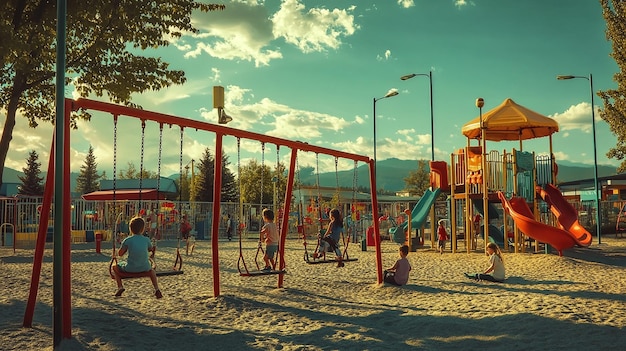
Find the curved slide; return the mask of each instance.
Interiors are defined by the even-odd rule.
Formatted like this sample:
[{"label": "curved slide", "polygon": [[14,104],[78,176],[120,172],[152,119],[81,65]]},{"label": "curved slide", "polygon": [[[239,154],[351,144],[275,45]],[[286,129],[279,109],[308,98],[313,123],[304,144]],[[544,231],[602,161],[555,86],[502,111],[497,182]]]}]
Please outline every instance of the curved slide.
[{"label": "curved slide", "polygon": [[549,244],[557,250],[562,257],[562,251],[569,248],[574,247],[577,243],[569,232],[559,228],[554,227],[535,221],[533,214],[523,197],[513,197],[509,201],[502,192],[498,192],[498,196],[502,202],[503,206],[512,218],[519,229],[528,236],[538,241]]},{"label": "curved slide", "polygon": [[[421,228],[429,215],[430,207],[434,204],[437,197],[441,191],[438,187],[433,190],[427,189],[413,209],[411,213],[411,228]],[[405,233],[407,229],[407,221],[398,227],[390,228],[389,232],[394,238],[395,242],[403,243],[406,240]]]},{"label": "curved slide", "polygon": [[547,184],[545,188],[537,187],[537,192],[550,206],[551,211],[557,219],[560,226],[565,230],[570,233],[577,244],[584,247],[588,247],[592,242],[592,235],[579,223],[576,209],[563,197],[561,191],[551,184]]}]

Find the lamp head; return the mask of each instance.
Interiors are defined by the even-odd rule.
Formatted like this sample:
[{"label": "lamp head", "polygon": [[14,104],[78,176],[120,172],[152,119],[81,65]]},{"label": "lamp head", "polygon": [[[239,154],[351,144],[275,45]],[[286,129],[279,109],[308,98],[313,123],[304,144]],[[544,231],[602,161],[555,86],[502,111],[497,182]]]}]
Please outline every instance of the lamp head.
[{"label": "lamp head", "polygon": [[386,98],[398,95],[400,93],[396,90],[398,89],[391,89],[386,93],[387,94],[383,97]]},{"label": "lamp head", "polygon": [[223,109],[219,109],[218,112],[218,117],[219,115],[218,122],[220,124],[226,124],[233,120],[233,118],[227,115]]},{"label": "lamp head", "polygon": [[482,108],[484,105],[484,99],[482,98],[477,98],[476,101],[476,105],[478,108]]},{"label": "lamp head", "polygon": [[402,80],[407,80],[412,78],[416,76],[417,74],[412,73],[412,74],[405,75],[400,78]]},{"label": "lamp head", "polygon": [[566,80],[575,78],[575,76],[571,75],[557,75],[557,80]]}]

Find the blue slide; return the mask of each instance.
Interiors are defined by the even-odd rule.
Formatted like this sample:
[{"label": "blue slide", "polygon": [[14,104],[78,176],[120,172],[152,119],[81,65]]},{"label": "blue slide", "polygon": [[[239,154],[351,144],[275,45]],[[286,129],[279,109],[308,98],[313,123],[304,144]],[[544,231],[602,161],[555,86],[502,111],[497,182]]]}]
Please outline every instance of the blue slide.
[{"label": "blue slide", "polygon": [[[421,228],[424,224],[430,212],[430,208],[435,202],[441,191],[439,188],[433,190],[427,189],[413,209],[411,213],[411,229]],[[392,235],[396,243],[404,243],[406,240],[406,233],[408,222],[404,222],[401,226],[388,229],[391,236]]]}]

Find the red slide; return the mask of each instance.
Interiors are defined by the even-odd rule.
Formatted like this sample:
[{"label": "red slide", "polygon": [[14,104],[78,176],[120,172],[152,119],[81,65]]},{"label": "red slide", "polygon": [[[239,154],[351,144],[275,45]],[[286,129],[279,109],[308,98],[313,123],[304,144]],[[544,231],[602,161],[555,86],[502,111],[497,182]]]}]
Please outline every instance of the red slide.
[{"label": "red slide", "polygon": [[545,188],[537,187],[537,193],[551,206],[551,211],[557,219],[561,227],[572,235],[573,238],[579,246],[588,247],[592,242],[592,235],[579,223],[576,209],[563,197],[561,191],[551,184],[547,184]]},{"label": "red slide", "polygon": [[502,192],[498,192],[498,196],[502,203],[504,208],[513,219],[519,229],[528,236],[540,242],[548,243],[558,251],[560,256],[562,256],[562,251],[576,245],[576,242],[571,235],[567,231],[535,221],[533,214],[523,197],[514,197],[508,200]]}]

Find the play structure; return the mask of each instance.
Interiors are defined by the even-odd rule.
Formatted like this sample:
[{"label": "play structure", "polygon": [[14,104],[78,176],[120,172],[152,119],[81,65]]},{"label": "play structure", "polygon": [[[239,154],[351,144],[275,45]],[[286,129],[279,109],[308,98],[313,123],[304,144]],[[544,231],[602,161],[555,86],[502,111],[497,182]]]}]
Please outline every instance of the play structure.
[{"label": "play structure", "polygon": [[[450,196],[450,214],[452,226],[452,249],[456,252],[456,237],[460,232],[464,236],[468,253],[475,246],[474,239],[481,234],[485,242],[497,242],[507,250],[511,244],[516,252],[525,250],[523,234],[537,242],[549,244],[560,253],[576,245],[587,246],[591,245],[592,235],[578,222],[577,213],[554,185],[556,178],[557,168],[552,150],[551,135],[559,130],[557,122],[517,104],[512,99],[506,99],[502,104],[482,115],[483,100],[479,99],[476,106],[480,108],[480,116],[465,124],[461,130],[468,140],[467,146],[451,154],[450,165],[443,161],[430,162],[432,189],[439,189]],[[537,155],[523,150],[522,140],[537,138],[549,136],[550,155]],[[487,150],[486,141],[505,141],[519,141],[519,150],[505,151]],[[542,200],[548,204],[558,223],[558,227],[541,223],[539,205]],[[472,220],[477,213],[481,213],[484,223],[476,233]],[[501,227],[490,225],[489,220],[499,219],[500,215],[504,217]],[[492,204],[502,204],[502,213],[493,214],[497,209]],[[507,213],[515,224],[515,230],[510,229]],[[478,141],[479,145],[471,145],[473,141]]]},{"label": "play structure", "polygon": [[[441,191],[442,190],[436,187],[433,189],[427,189],[412,210],[408,219],[399,226],[390,228],[389,232],[395,242],[401,244],[405,244],[409,246],[410,250],[415,247],[423,245],[424,241],[424,237],[423,228],[433,206]],[[421,231],[414,243],[410,234],[411,228]]]},{"label": "play structure", "polygon": [[[224,136],[253,140],[263,143],[268,143],[291,149],[289,166],[287,170],[287,184],[282,208],[290,209],[298,151],[311,152],[366,163],[369,169],[370,189],[376,189],[373,160],[368,157],[322,147],[302,142],[288,140],[200,121],[145,110],[86,99],[64,99],[63,116],[56,121],[62,133],[55,133],[49,165],[33,261],[33,268],[30,288],[23,325],[31,328],[39,285],[47,228],[54,196],[55,208],[62,209],[60,214],[55,212],[55,229],[53,234],[54,246],[54,255],[53,276],[55,320],[61,328],[63,337],[67,338],[71,337],[71,229],[71,210],[69,178],[70,113],[80,110],[90,110],[110,113],[116,121],[121,116],[138,119],[143,125],[148,122],[157,122],[162,129],[162,125],[179,126],[182,138],[183,129],[187,128],[214,133],[215,139],[215,155],[222,155],[222,143]],[[213,286],[214,297],[220,296],[219,231],[219,219],[221,214],[220,191],[214,191],[213,198],[211,235]],[[276,221],[280,231],[280,239],[277,268],[278,286],[283,288],[285,263],[284,257],[285,241],[288,227],[289,211],[282,211]],[[376,279],[379,284],[383,282],[382,262],[378,221],[373,221],[376,256]],[[222,157],[215,157],[214,189],[222,189]],[[371,191],[371,199],[373,218],[379,218],[376,191]]]}]

